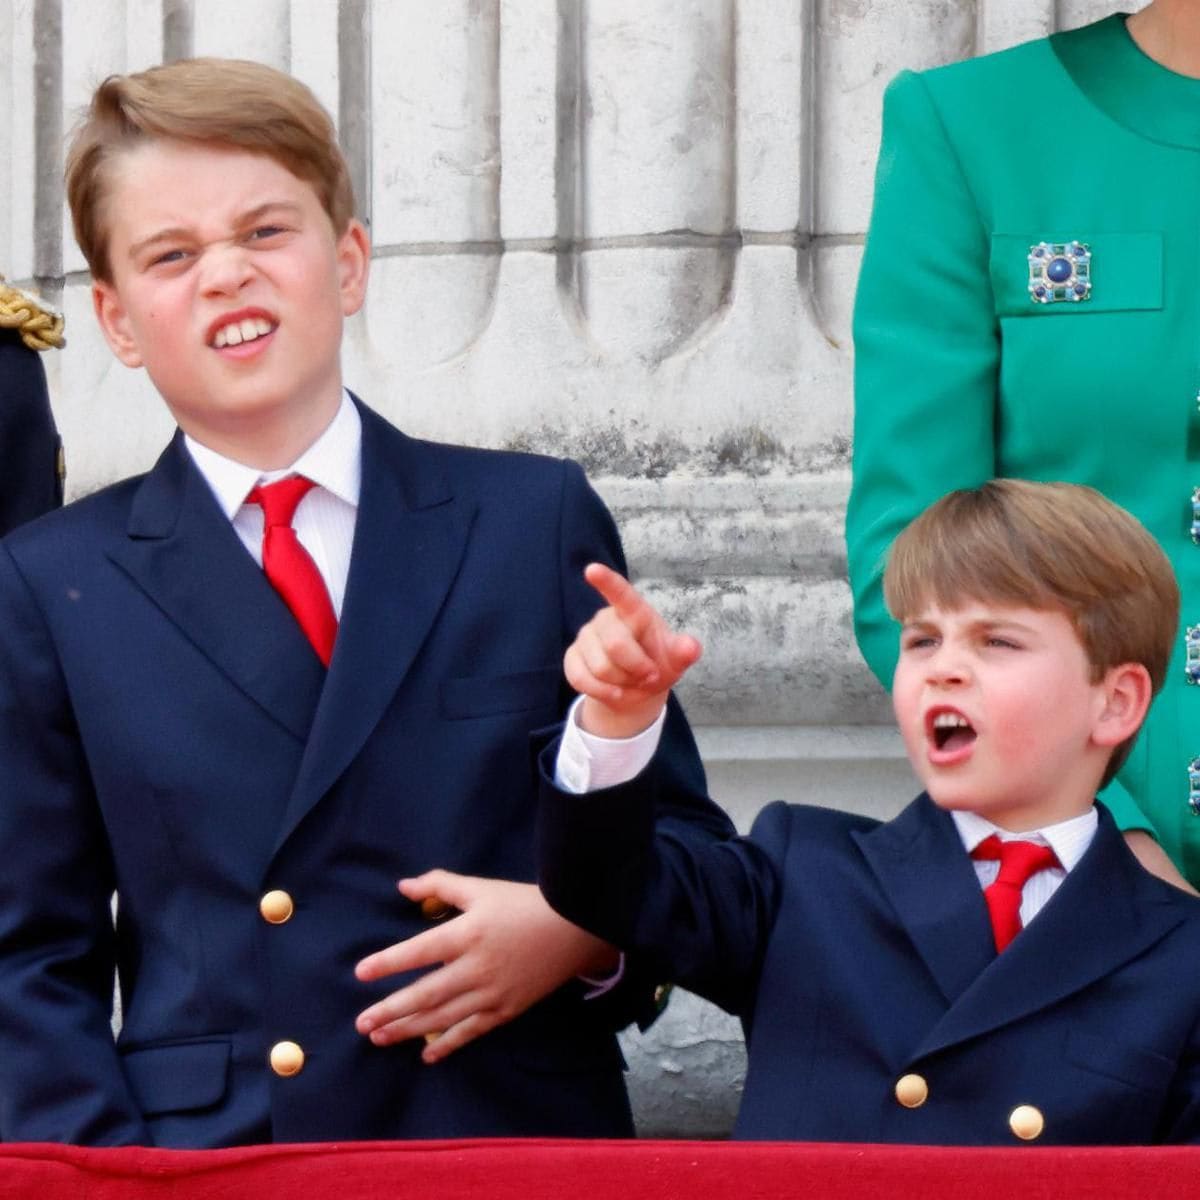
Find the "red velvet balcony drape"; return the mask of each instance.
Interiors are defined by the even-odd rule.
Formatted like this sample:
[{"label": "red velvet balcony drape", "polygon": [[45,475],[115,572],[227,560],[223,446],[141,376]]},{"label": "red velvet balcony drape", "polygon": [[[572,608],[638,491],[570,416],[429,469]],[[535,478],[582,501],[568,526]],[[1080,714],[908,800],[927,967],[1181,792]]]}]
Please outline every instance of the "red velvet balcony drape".
[{"label": "red velvet balcony drape", "polygon": [[876,1200],[880,1196],[988,1200],[1019,1196],[1024,1200],[1110,1200],[1125,1196],[1188,1200],[1200,1196],[1200,1148],[1063,1149],[1016,1146],[997,1150],[850,1145],[632,1141],[477,1140],[464,1141],[263,1146],[219,1151],[97,1150],[37,1144],[0,1146],[0,1198],[107,1200],[246,1200],[404,1200],[528,1200],[549,1197],[583,1200],[696,1200],[707,1197],[759,1200],[805,1197],[824,1200]]}]

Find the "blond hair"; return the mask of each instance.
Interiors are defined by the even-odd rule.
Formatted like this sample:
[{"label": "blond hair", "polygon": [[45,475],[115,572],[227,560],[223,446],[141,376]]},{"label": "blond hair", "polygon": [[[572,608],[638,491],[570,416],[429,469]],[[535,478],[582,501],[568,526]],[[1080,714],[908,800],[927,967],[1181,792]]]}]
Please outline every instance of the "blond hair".
[{"label": "blond hair", "polygon": [[198,58],[167,63],[136,74],[109,77],[97,87],[85,116],[72,135],[66,170],[66,189],[76,237],[95,279],[112,282],[105,203],[111,184],[111,162],[123,152],[145,142],[160,139],[228,147],[267,156],[313,186],[338,235],[344,232],[354,213],[353,189],[332,121],[312,92],[296,79],[260,63],[232,59]]},{"label": "blond hair", "polygon": [[[1134,517],[1088,486],[997,478],[976,488],[953,491],[930,506],[901,533],[890,551],[884,578],[884,595],[890,613],[902,623],[932,605],[951,610],[971,600],[1064,612],[1073,625],[1090,664],[1093,682],[1099,681],[1112,666],[1138,662],[1147,669],[1155,694],[1162,687],[1179,625],[1180,592],[1170,562],[1157,542]],[[1127,758],[1133,738],[1114,748],[1102,783],[1107,783]]]}]

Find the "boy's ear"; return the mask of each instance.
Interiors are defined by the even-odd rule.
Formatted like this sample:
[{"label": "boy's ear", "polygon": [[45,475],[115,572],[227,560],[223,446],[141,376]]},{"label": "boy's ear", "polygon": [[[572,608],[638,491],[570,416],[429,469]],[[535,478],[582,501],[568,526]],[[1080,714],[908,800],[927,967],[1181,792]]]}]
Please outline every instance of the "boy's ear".
[{"label": "boy's ear", "polygon": [[370,260],[370,239],[363,225],[355,219],[351,219],[345,231],[339,238],[337,244],[337,254],[339,278],[343,316],[350,316],[358,312],[364,304]]},{"label": "boy's ear", "polygon": [[106,340],[116,357],[126,366],[136,368],[144,364],[128,321],[127,316],[116,289],[112,284],[101,281],[94,281],[92,287],[93,306],[98,322]]},{"label": "boy's ear", "polygon": [[1101,680],[1097,710],[1093,723],[1092,739],[1095,745],[1114,747],[1132,737],[1141,726],[1152,698],[1152,687],[1148,671],[1142,663],[1124,663],[1109,669]]}]

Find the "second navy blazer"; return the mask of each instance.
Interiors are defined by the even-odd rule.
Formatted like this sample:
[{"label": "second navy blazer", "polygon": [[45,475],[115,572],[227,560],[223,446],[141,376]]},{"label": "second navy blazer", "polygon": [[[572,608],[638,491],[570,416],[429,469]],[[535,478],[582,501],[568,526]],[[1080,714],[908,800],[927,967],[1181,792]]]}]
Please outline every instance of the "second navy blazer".
[{"label": "second navy blazer", "polygon": [[650,956],[677,981],[744,1018],[749,1068],[734,1136],[755,1139],[943,1144],[1018,1144],[1015,1127],[1055,1145],[1200,1141],[1200,901],[1151,876],[1134,860],[1105,809],[1091,846],[1038,916],[997,956],[982,890],[951,818],[923,794],[890,823],[826,809],[775,803],[762,810],[749,837],[714,839],[698,847],[655,825],[654,802],[664,778],[655,763],[631,784],[578,797],[557,791],[549,781],[550,756],[544,758],[539,877],[546,896],[562,914],[628,949]]}]

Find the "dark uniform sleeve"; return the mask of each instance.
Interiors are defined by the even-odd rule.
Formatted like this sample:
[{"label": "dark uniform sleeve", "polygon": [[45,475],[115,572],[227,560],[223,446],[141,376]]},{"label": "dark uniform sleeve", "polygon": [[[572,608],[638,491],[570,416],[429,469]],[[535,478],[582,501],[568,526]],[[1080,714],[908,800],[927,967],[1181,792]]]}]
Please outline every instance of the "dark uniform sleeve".
[{"label": "dark uniform sleeve", "polygon": [[0,537],[19,525],[62,504],[62,482],[59,467],[60,441],[50,409],[44,370],[38,353],[26,347],[14,330],[0,329]]}]

